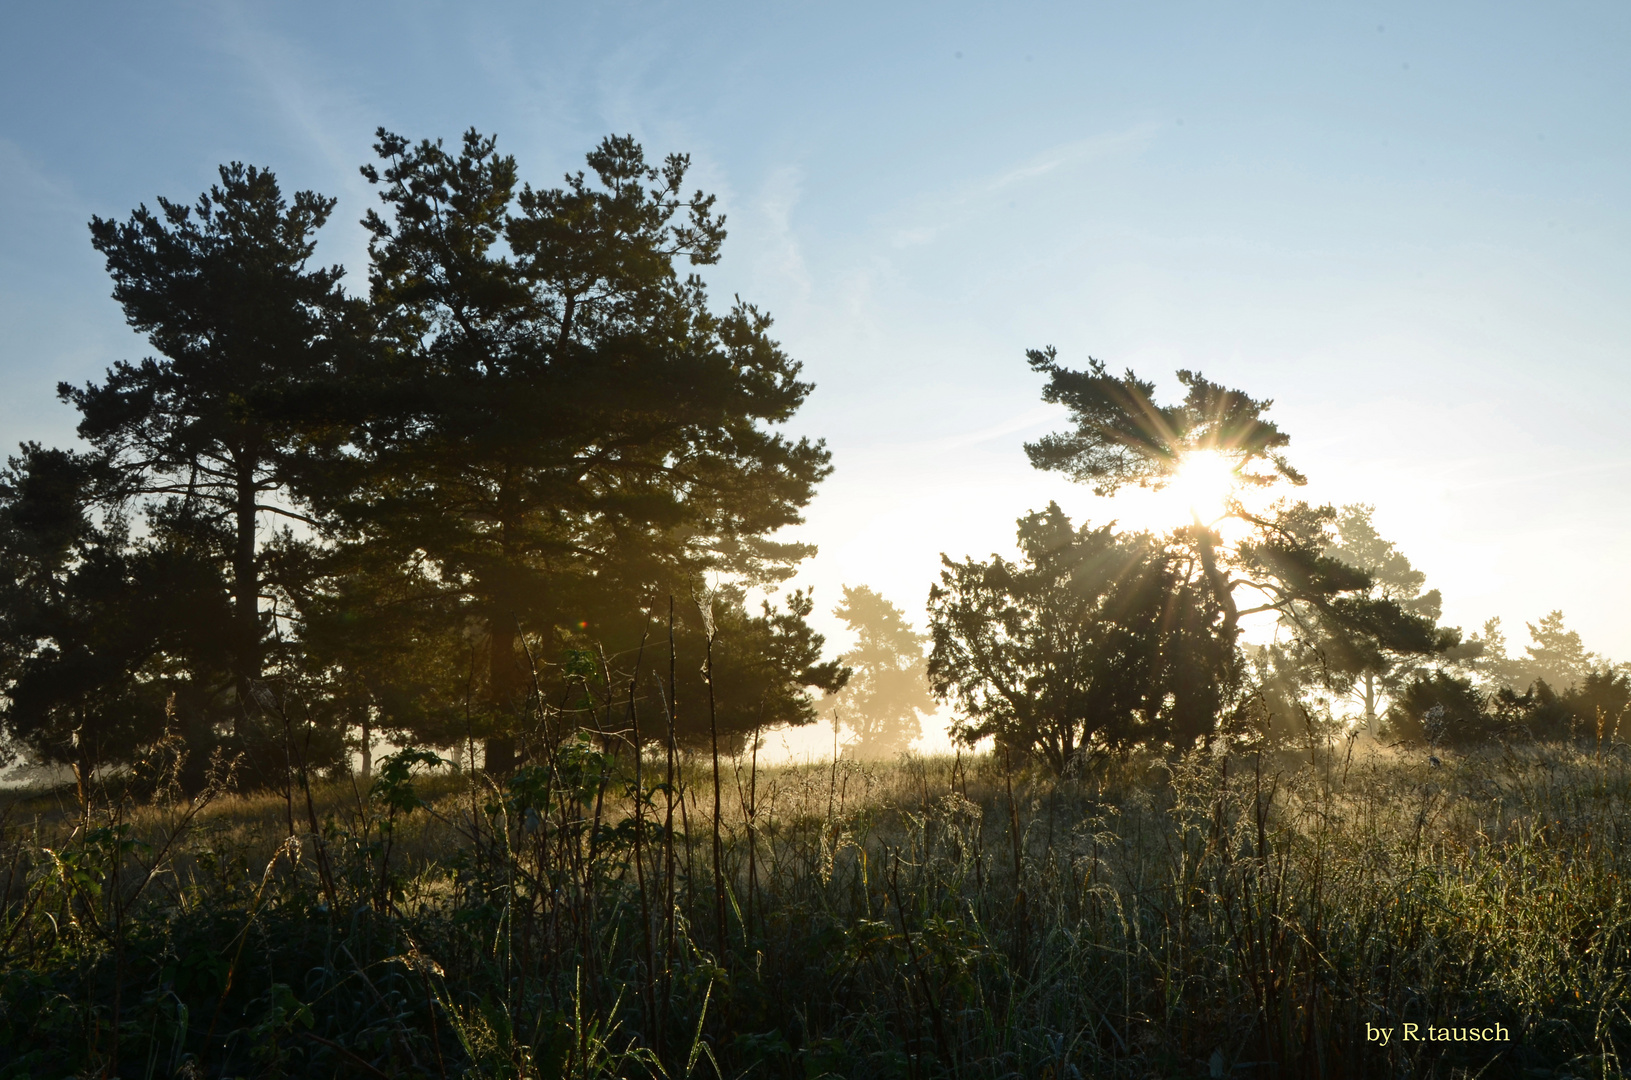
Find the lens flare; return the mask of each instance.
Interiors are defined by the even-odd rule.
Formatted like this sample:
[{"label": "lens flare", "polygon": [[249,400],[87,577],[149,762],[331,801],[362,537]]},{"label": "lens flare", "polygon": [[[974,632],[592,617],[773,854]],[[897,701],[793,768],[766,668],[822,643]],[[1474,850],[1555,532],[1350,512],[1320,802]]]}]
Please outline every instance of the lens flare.
[{"label": "lens flare", "polygon": [[1213,450],[1200,450],[1186,453],[1172,478],[1162,492],[1175,513],[1210,524],[1226,514],[1239,482],[1238,463],[1232,456]]}]

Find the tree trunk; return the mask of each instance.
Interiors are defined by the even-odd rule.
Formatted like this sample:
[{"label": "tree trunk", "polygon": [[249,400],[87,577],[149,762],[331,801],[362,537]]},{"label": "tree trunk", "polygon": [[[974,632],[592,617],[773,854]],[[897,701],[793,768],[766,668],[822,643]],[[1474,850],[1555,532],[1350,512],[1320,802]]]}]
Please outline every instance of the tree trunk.
[{"label": "tree trunk", "polygon": [[255,473],[252,455],[245,453],[236,459],[233,551],[232,555],[234,646],[234,676],[241,717],[252,707],[251,683],[261,677],[261,631],[258,612],[259,586],[256,562],[256,496]]},{"label": "tree trunk", "polygon": [[362,778],[367,779],[371,777],[372,767],[372,738],[371,721],[372,705],[365,705],[361,711],[360,752],[360,770]]},{"label": "tree trunk", "polygon": [[705,674],[708,691],[709,717],[713,788],[712,847],[715,894],[716,928],[718,943],[718,963],[724,964],[728,942],[726,928],[726,901],[724,877],[722,870],[721,817],[721,784],[712,660],[712,649],[714,636],[712,622],[707,623]]},{"label": "tree trunk", "polygon": [[[508,776],[516,767],[516,721],[525,683],[517,655],[518,622],[514,610],[497,599],[504,591],[500,589],[488,592],[491,599],[487,621],[489,640],[488,675],[488,733],[484,741],[484,769],[491,776]],[[498,542],[505,565],[513,566],[520,555],[515,547],[513,525],[519,513],[511,472],[506,466],[496,498],[497,516],[499,520]]]},{"label": "tree trunk", "polygon": [[1364,676],[1365,696],[1365,723],[1367,733],[1373,736],[1377,734],[1376,697],[1374,683],[1374,673],[1366,672]]},{"label": "tree trunk", "polygon": [[1194,525],[1203,569],[1216,599],[1223,609],[1224,619],[1219,633],[1229,642],[1233,643],[1238,629],[1239,611],[1232,592],[1233,584],[1229,581],[1228,574],[1219,567],[1212,532],[1197,520]]},{"label": "tree trunk", "polygon": [[523,673],[516,654],[518,628],[514,616],[506,612],[494,612],[488,619],[489,632],[488,706],[493,727],[484,741],[484,770],[495,777],[507,775],[515,769],[516,747],[513,722],[524,686]]}]

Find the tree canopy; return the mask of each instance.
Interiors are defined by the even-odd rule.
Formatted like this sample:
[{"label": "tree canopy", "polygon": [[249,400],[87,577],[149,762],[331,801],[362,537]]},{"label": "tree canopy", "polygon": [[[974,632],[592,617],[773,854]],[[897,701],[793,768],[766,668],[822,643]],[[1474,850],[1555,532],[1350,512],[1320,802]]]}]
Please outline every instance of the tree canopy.
[{"label": "tree canopy", "polygon": [[[1397,545],[1379,535],[1372,520],[1375,508],[1367,503],[1341,507],[1332,522],[1332,534],[1323,554],[1369,573],[1376,597],[1393,602],[1406,614],[1436,624],[1443,606],[1439,589],[1424,590],[1426,575],[1415,568]],[[1421,650],[1418,641],[1407,635],[1351,635],[1327,638],[1323,659],[1326,669],[1361,698],[1365,727],[1374,733],[1380,716],[1383,697],[1395,695],[1412,675],[1421,675],[1423,658],[1448,650],[1453,642],[1442,641],[1443,648],[1431,651]]]},{"label": "tree canopy", "polygon": [[1110,526],[1075,526],[1056,504],[1020,519],[1017,538],[1023,558],[1017,563],[995,556],[987,562],[945,560],[940,582],[929,593],[933,646],[927,673],[937,695],[954,702],[964,714],[956,734],[970,743],[990,735],[1010,750],[1039,753],[1056,772],[1075,766],[1082,752],[1127,749],[1138,744],[1185,744],[1206,733],[1235,685],[1233,643],[1212,633],[1219,613],[1206,579],[1180,551],[1146,534],[1120,535]]},{"label": "tree canopy", "polygon": [[924,651],[928,636],[915,631],[897,606],[865,585],[844,588],[842,600],[833,612],[857,637],[855,645],[838,659],[853,672],[841,691],[824,699],[823,706],[835,710],[854,735],[848,753],[863,759],[881,759],[906,750],[922,734],[921,716],[934,712],[935,704],[928,687]]},{"label": "tree canopy", "polygon": [[332,213],[335,201],[305,190],[286,201],[272,172],[235,163],[220,168],[220,181],[190,206],[160,198],[158,214],[141,207],[124,222],[92,217],[92,243],[103,256],[129,326],[144,334],[162,357],[115,364],[101,384],[59,386],[59,394],[81,412],[80,434],[126,476],[123,494],[160,499],[149,505],[156,524],[213,551],[230,573],[233,617],[229,648],[239,708],[247,707],[249,684],[263,675],[263,644],[271,627],[261,603],[270,599],[260,522],[275,518],[311,523],[298,509],[302,468],[313,446],[333,434],[327,403],[343,351],[358,328],[348,323],[355,311],[340,289],[340,267],[309,267],[317,233]]},{"label": "tree canopy", "polygon": [[[731,740],[760,725],[812,719],[810,692],[840,687],[843,667],[822,659],[804,593],[751,613],[746,590],[783,581],[813,549],[774,536],[796,522],[831,465],[821,442],[781,434],[812,388],[770,333],[770,317],[740,298],[717,311],[695,270],[717,262],[726,231],[710,195],[685,192],[686,156],[650,164],[632,137],[606,138],[560,187],[532,187],[491,139],[470,131],[453,149],[381,131],[367,176],[383,201],[363,219],[371,238],[367,298],[346,296],[340,266],[315,266],[316,238],[336,200],[303,190],[286,199],[272,171],[231,163],[199,199],[90,223],[127,319],[158,355],[114,365],[102,381],[58,390],[78,411],[89,454],[25,447],[0,484],[0,543],[8,554],[0,659],[8,731],[34,754],[70,761],[100,739],[127,747],[166,726],[183,728],[198,762],[216,745],[242,750],[299,714],[313,765],[338,763],[347,729],[444,744],[484,737],[492,769],[503,772],[557,690],[588,688],[578,656],[601,655],[599,682],[630,675],[664,597],[713,596],[714,683],[739,690],[717,718]],[[704,639],[694,613],[676,621],[675,648],[685,655]],[[690,657],[670,690],[699,699]],[[677,738],[691,738],[698,713],[679,711]]]},{"label": "tree canopy", "polygon": [[484,727],[492,767],[503,769],[529,678],[523,636],[552,637],[555,627],[599,626],[650,606],[654,595],[697,593],[706,572],[725,573],[750,584],[781,580],[810,549],[770,539],[775,530],[794,523],[831,465],[822,444],[790,440],[773,429],[793,415],[811,388],[769,333],[770,318],[739,299],[724,315],[712,311],[701,279],[676,267],[714,263],[725,234],[710,195],[681,195],[689,160],[679,154],[651,167],[632,138],[609,138],[587,157],[595,179],[572,174],[563,189],[520,187],[514,159],[498,154],[494,140],[469,131],[456,154],[429,140],[416,144],[381,130],[376,148],[383,165],[365,167],[388,212],[369,211],[371,306],[379,333],[372,403],[361,429],[363,478],[335,508],[360,543],[393,545],[405,562],[423,556],[433,577],[484,628]]},{"label": "tree canopy", "polygon": [[1118,377],[1093,358],[1084,372],[1063,367],[1052,348],[1028,352],[1031,369],[1047,377],[1042,399],[1067,406],[1072,427],[1025,446],[1031,462],[1110,496],[1129,484],[1162,489],[1199,454],[1224,462],[1230,487],[1217,518],[1204,521],[1199,509],[1165,536],[1116,535],[1112,527],[1074,529],[1056,505],[1020,521],[1022,564],[949,562],[930,598],[936,641],[929,668],[937,694],[957,701],[970,719],[961,732],[969,741],[987,734],[1039,750],[1054,768],[1064,768],[1084,746],[1184,745],[1212,734],[1228,715],[1242,708],[1241,618],[1273,615],[1304,673],[1345,692],[1357,676],[1403,658],[1437,655],[1460,638],[1436,626],[1436,607],[1390,577],[1404,572],[1384,558],[1374,572],[1353,562],[1351,545],[1382,543],[1332,508],[1284,498],[1258,506],[1277,485],[1301,486],[1305,480],[1284,455],[1290,437],[1265,417],[1272,404],[1185,370],[1176,374],[1186,396],[1175,405],[1158,402],[1154,385],[1129,371]]}]

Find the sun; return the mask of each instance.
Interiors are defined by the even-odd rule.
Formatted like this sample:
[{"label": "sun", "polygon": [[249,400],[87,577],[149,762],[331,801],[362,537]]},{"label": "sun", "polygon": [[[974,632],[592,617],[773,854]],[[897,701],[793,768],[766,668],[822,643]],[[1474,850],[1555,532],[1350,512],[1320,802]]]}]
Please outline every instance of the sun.
[{"label": "sun", "polygon": [[1171,514],[1192,522],[1211,523],[1226,515],[1238,487],[1240,462],[1232,455],[1213,450],[1198,450],[1185,453],[1177,469],[1159,495]]},{"label": "sun", "polygon": [[1163,483],[1124,487],[1099,513],[1107,512],[1124,528],[1160,535],[1197,523],[1232,537],[1230,517],[1251,484],[1243,480],[1244,455],[1226,450],[1196,449],[1182,453],[1176,468],[1165,476]]}]

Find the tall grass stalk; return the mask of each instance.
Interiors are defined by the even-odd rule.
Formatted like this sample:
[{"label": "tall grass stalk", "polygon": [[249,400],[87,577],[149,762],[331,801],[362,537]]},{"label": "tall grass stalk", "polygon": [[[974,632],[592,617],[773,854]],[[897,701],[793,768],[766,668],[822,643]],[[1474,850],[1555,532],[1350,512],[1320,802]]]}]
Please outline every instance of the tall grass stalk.
[{"label": "tall grass stalk", "polygon": [[[1346,743],[1285,753],[1208,751],[1111,763],[1061,781],[1002,754],[765,767],[753,753],[729,806],[719,797],[714,756],[691,755],[675,741],[672,684],[661,694],[662,728],[643,750],[637,678],[614,690],[601,667],[593,728],[535,743],[534,760],[501,782],[408,750],[380,760],[365,790],[349,778],[307,783],[309,831],[288,835],[290,794],[233,793],[222,770],[210,791],[189,800],[165,779],[105,776],[75,793],[11,796],[0,819],[0,1075],[675,1077],[1619,1076],[1631,1030],[1631,763],[1626,746],[1524,747],[1430,761]],[[1505,1030],[1503,1043],[1404,1041],[1405,1025]],[[703,822],[717,844],[711,866],[694,867],[687,820]],[[663,808],[647,786],[644,750],[662,742]],[[627,732],[613,731],[608,694],[625,698]]]}]

